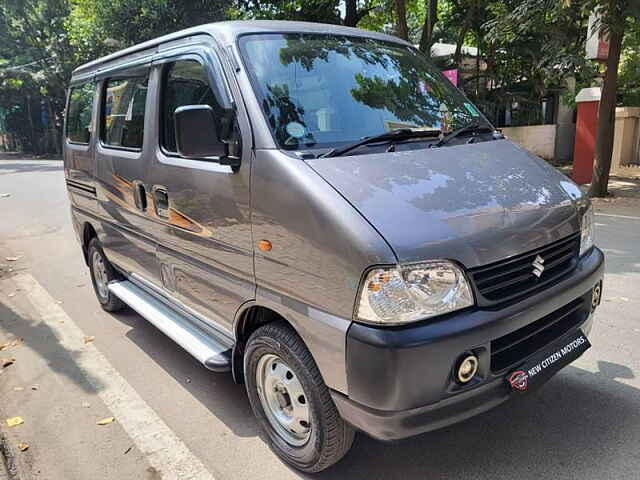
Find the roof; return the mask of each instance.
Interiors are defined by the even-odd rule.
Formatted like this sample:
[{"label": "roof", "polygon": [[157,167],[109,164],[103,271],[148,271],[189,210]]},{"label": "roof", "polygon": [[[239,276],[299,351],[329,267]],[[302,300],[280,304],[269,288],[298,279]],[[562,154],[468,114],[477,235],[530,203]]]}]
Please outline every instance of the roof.
[{"label": "roof", "polygon": [[91,71],[98,69],[101,65],[131,54],[152,48],[157,45],[182,38],[200,34],[207,34],[213,36],[223,45],[233,44],[238,37],[245,34],[274,33],[313,33],[343,35],[365,37],[405,44],[410,44],[396,37],[376,32],[337,25],[306,22],[280,21],[256,20],[254,21],[229,21],[205,24],[193,27],[153,39],[116,52],[79,66],[73,71],[74,75]]}]

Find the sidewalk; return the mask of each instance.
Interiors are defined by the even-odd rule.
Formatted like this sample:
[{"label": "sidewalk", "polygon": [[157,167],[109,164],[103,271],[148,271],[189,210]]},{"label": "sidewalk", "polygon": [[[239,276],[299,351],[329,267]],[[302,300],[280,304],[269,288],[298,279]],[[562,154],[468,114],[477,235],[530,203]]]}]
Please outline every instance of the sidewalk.
[{"label": "sidewalk", "polygon": [[[596,206],[596,209],[601,206],[614,205],[635,210],[636,215],[640,216],[640,177],[624,177],[615,175],[611,175],[609,180],[608,189],[610,196],[605,198],[596,198],[592,199],[592,203]],[[555,166],[559,171],[571,179],[572,165]],[[588,192],[590,184],[580,185],[583,192]]]},{"label": "sidewalk", "polygon": [[45,154],[37,155],[17,152],[0,152],[0,161],[3,160],[61,160],[63,155]]},{"label": "sidewalk", "polygon": [[640,199],[640,178],[628,178],[615,176],[611,176],[609,182],[609,192],[615,197],[637,198]]}]

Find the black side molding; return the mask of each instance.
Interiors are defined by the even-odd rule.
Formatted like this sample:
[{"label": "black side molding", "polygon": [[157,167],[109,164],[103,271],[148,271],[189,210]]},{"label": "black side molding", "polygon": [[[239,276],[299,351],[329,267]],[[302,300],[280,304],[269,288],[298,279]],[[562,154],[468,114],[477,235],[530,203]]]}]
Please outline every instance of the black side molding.
[{"label": "black side molding", "polygon": [[66,183],[68,187],[88,193],[94,196],[96,195],[96,191],[95,187],[70,179],[66,179]]}]

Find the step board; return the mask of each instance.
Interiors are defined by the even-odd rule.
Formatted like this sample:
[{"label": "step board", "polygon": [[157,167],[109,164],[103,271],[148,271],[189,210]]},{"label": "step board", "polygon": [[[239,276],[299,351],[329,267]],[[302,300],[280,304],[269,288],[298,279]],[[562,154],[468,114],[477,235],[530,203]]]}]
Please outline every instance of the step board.
[{"label": "step board", "polygon": [[197,359],[208,369],[217,372],[225,372],[231,370],[231,349],[222,340],[218,339],[196,327],[187,317],[126,279],[125,281],[109,283],[109,290],[139,314],[159,329]]}]

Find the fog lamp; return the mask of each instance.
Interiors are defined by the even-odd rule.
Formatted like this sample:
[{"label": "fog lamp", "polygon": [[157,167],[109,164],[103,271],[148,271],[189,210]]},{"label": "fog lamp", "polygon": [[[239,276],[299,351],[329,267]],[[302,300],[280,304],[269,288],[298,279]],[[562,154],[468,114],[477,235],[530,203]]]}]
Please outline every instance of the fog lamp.
[{"label": "fog lamp", "polygon": [[473,379],[476,374],[478,370],[479,361],[477,356],[473,354],[469,354],[462,357],[461,361],[459,361],[456,375],[456,379],[459,383],[463,384],[467,383]]}]

